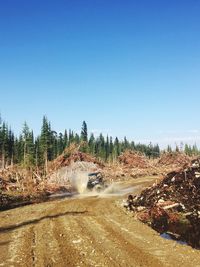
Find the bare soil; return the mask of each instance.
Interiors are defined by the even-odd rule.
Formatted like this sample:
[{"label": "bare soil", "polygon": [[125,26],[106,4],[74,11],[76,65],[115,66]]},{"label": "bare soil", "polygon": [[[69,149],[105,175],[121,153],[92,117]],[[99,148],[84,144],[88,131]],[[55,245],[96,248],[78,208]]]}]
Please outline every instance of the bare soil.
[{"label": "bare soil", "polygon": [[[126,215],[124,211],[118,204],[121,200],[122,196],[104,197],[91,196],[91,197],[68,199],[64,199],[21,207],[11,210],[0,212],[0,266],[25,266],[29,267],[34,266],[57,266],[62,267],[71,266],[121,266],[160,267],[165,266],[176,267],[180,266],[195,267],[200,266],[200,251],[195,250],[188,246],[179,244],[173,241],[161,238],[158,233],[153,230],[146,225],[133,218],[132,215]],[[140,185],[140,190],[149,184],[154,182],[155,178],[148,178],[133,179],[131,185]]]}]

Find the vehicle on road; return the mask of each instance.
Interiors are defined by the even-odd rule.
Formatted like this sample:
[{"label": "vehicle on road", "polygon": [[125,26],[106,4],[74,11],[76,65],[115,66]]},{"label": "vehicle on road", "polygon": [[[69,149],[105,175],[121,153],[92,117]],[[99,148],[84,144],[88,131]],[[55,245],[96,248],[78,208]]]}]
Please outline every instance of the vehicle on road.
[{"label": "vehicle on road", "polygon": [[103,176],[101,172],[95,172],[93,173],[89,173],[88,175],[89,179],[87,185],[87,189],[92,190],[90,191],[95,191],[99,192],[105,189],[108,185],[106,185],[104,179],[103,181]]}]

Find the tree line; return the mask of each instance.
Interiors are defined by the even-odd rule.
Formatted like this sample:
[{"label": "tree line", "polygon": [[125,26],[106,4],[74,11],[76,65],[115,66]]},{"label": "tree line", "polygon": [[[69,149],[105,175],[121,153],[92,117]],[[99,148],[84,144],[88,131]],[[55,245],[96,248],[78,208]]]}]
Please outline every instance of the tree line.
[{"label": "tree line", "polygon": [[[80,150],[90,154],[107,162],[111,162],[117,159],[118,156],[123,152],[128,149],[141,152],[150,158],[160,157],[160,149],[158,145],[153,145],[137,144],[134,142],[129,142],[126,137],[121,141],[117,137],[113,138],[108,136],[104,137],[102,133],[96,138],[92,132],[89,136],[86,121],[83,122],[80,135],[71,130],[65,130],[64,133],[58,133],[52,129],[50,121],[44,115],[42,122],[41,130],[39,136],[34,136],[33,132],[29,127],[25,121],[20,135],[16,136],[7,123],[0,118],[0,167],[4,168],[7,166],[15,164],[20,164],[26,167],[30,168],[34,167],[38,168],[43,167],[47,172],[47,166],[48,162],[56,158],[68,147],[73,143],[80,145]],[[191,155],[194,151],[187,145],[186,150]],[[169,146],[167,150],[170,150]]]}]

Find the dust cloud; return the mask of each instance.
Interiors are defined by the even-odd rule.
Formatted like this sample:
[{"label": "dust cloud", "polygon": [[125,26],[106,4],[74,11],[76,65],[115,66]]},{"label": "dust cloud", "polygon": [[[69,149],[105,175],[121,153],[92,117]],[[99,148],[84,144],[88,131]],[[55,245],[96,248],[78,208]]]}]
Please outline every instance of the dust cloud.
[{"label": "dust cloud", "polygon": [[84,171],[78,171],[80,172],[75,172],[71,175],[70,180],[71,183],[74,188],[75,189],[76,189],[79,194],[82,194],[86,192],[87,191],[87,187],[88,181],[89,180],[88,173]]},{"label": "dust cloud", "polygon": [[88,180],[89,182],[88,172],[84,171],[78,171],[80,172],[75,172],[71,175],[70,180],[71,183],[74,189],[79,193],[79,197],[96,196],[102,197],[117,196],[122,196],[129,193],[133,193],[137,188],[138,187],[131,187],[121,183],[117,183],[105,184],[105,188],[101,188],[103,189],[101,191],[97,191],[94,189],[90,190],[87,188]]}]

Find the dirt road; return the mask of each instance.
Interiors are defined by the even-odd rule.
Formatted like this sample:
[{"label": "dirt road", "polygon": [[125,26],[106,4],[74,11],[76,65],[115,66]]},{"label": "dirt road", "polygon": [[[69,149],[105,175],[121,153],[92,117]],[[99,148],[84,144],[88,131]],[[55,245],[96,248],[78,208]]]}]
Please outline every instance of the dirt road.
[{"label": "dirt road", "polygon": [[[195,267],[200,266],[200,251],[194,250],[188,246],[177,244],[176,242],[162,239],[159,235],[147,226],[139,222],[130,216],[126,215],[123,210],[116,204],[120,199],[120,197],[101,198],[93,196],[92,197],[71,199],[64,199],[22,207],[0,213],[0,266],[25,266],[29,267],[34,266],[70,266],[128,266],[155,267],[168,266]],[[145,185],[147,181],[144,179],[139,182]]]}]

